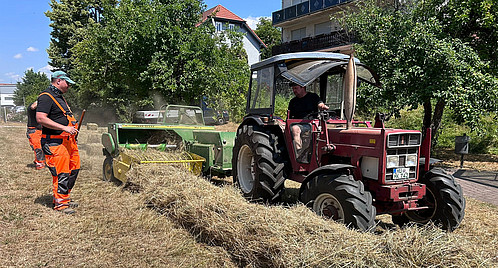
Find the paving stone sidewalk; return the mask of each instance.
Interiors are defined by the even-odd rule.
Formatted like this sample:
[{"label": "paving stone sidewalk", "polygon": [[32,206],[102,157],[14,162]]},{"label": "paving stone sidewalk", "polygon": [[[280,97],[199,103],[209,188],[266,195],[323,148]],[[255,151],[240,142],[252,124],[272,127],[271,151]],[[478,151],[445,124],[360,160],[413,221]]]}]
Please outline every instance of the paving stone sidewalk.
[{"label": "paving stone sidewalk", "polygon": [[463,189],[464,195],[489,203],[493,204],[498,206],[498,172],[481,171],[460,169],[454,169],[452,170],[446,170],[455,177],[456,181],[461,185]]}]

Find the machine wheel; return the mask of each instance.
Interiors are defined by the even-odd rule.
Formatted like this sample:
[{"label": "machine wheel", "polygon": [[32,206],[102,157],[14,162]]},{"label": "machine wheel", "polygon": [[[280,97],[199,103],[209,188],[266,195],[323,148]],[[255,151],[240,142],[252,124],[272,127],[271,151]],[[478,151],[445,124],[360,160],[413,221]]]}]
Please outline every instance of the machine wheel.
[{"label": "machine wheel", "polygon": [[364,190],[364,186],[362,182],[354,180],[353,176],[341,173],[335,174],[322,174],[315,177],[310,180],[304,185],[300,195],[300,200],[304,203],[319,215],[347,225],[348,226],[365,231],[373,228],[375,224],[376,209],[372,204],[372,197],[370,192]]},{"label": "machine wheel", "polygon": [[464,217],[465,211],[465,200],[461,186],[457,183],[452,175],[448,174],[443,170],[438,168],[434,168],[429,171],[419,182],[426,185],[426,196],[418,202],[422,206],[428,206],[428,209],[415,211],[409,211],[399,216],[393,216],[393,222],[402,226],[410,221],[419,224],[425,224],[431,221],[440,226],[445,230],[452,231],[456,229],[460,224]]},{"label": "machine wheel", "polygon": [[113,158],[111,157],[106,157],[106,158],[103,163],[103,180],[106,181],[114,181],[118,180],[114,177],[113,170]]},{"label": "machine wheel", "polygon": [[243,125],[238,131],[233,151],[232,165],[233,171],[233,181],[242,191],[245,198],[252,201],[277,202],[283,192],[285,176],[284,175],[286,162],[284,156],[285,146],[279,141],[278,136],[268,131],[264,131],[257,126],[247,125]]}]

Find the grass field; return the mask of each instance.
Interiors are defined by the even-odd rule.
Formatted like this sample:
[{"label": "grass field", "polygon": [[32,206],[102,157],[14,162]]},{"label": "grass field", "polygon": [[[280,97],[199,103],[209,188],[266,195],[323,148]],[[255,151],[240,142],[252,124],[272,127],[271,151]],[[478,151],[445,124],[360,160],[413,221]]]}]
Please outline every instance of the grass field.
[{"label": "grass field", "polygon": [[454,233],[446,233],[433,226],[401,228],[394,226],[389,216],[382,215],[377,217],[378,224],[374,233],[365,233],[349,230],[345,226],[321,219],[296,201],[294,185],[287,184],[285,205],[267,206],[246,202],[228,180],[210,181],[192,175],[178,167],[142,165],[129,172],[130,186],[118,186],[101,180],[103,158],[100,143],[100,131],[87,131],[84,126],[79,139],[82,168],[71,197],[80,204],[75,215],[68,216],[51,210],[51,177],[48,169],[37,171],[26,166],[34,160],[26,138],[24,124],[0,124],[0,267],[189,267],[452,267],[498,267],[498,207],[467,198],[466,218]]}]

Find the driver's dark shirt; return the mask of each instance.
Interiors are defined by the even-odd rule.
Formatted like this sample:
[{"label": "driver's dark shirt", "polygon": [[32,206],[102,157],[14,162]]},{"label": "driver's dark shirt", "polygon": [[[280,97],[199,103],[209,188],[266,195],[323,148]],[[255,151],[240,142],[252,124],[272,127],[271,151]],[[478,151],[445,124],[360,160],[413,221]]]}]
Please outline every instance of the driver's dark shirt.
[{"label": "driver's dark shirt", "polygon": [[288,109],[290,112],[290,119],[302,119],[309,114],[314,112],[318,112],[318,104],[322,102],[317,94],[311,92],[307,92],[307,93],[303,98],[293,97],[289,103]]}]

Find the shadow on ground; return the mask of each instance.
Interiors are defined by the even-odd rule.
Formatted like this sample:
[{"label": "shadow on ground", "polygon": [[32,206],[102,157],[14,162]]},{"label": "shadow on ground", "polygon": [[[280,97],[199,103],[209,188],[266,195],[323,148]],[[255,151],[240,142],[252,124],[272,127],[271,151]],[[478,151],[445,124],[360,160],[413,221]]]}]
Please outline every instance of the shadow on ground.
[{"label": "shadow on ground", "polygon": [[34,202],[34,203],[39,204],[40,204],[46,207],[53,208],[53,199],[52,195],[50,195],[46,194],[48,195],[43,195],[36,198]]}]

